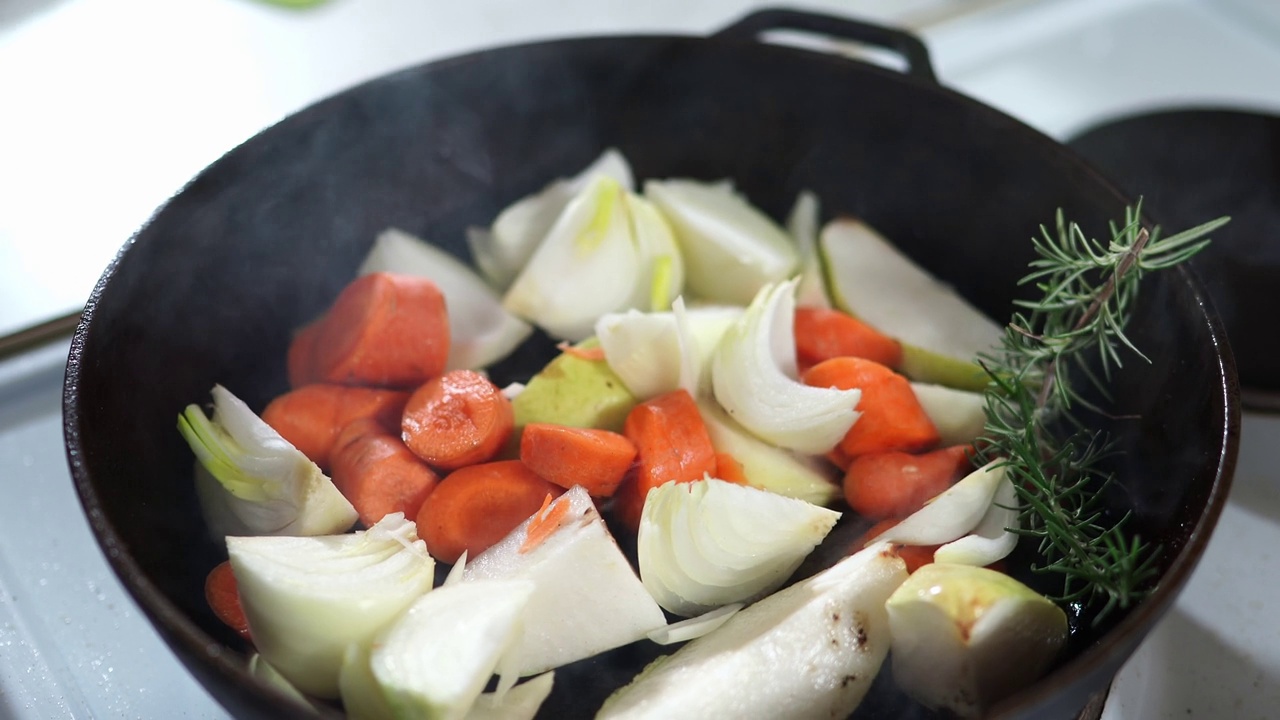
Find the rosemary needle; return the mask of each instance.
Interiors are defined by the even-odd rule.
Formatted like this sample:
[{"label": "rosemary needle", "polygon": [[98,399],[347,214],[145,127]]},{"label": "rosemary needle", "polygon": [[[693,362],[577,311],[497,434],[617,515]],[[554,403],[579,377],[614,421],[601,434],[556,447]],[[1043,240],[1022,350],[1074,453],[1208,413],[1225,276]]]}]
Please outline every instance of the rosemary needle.
[{"label": "rosemary needle", "polygon": [[1126,532],[1127,515],[1109,523],[1101,505],[1102,490],[1114,477],[1102,467],[1111,447],[1101,432],[1091,431],[1075,414],[1079,407],[1101,412],[1074,383],[1079,378],[1104,398],[1109,397],[1107,386],[1125,351],[1146,359],[1124,333],[1144,274],[1185,263],[1209,243],[1207,236],[1229,220],[1220,218],[1167,238],[1140,226],[1140,203],[1126,210],[1123,226],[1111,225],[1108,243],[1088,238],[1077,224],[1066,222],[1059,209],[1053,234],[1044,226],[1033,242],[1036,255],[1020,285],[1032,284],[1041,293],[1038,300],[1019,301],[998,348],[979,357],[990,379],[986,395],[987,423],[979,454],[984,462],[1002,458],[1019,492],[1021,534],[1038,539],[1042,560],[1034,570],[1061,574],[1063,585],[1058,601],[1096,608],[1095,623],[1117,608],[1126,608],[1146,594],[1159,571],[1156,563],[1160,548]]}]

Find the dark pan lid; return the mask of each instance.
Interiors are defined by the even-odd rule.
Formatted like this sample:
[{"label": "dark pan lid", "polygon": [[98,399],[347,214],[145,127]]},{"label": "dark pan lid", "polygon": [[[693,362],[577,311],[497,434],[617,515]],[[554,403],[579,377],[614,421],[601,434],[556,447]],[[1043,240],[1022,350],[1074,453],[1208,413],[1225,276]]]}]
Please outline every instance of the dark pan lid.
[{"label": "dark pan lid", "polygon": [[1280,117],[1243,111],[1188,109],[1141,114],[1110,121],[1082,133],[1068,143],[1130,194],[1143,197],[1144,212],[1172,233],[1223,215],[1232,216],[1230,224],[1213,234],[1214,243],[1194,263],[1225,322],[1238,365],[1246,405],[1255,409],[1280,410],[1280,334],[1276,312],[1280,311]]}]

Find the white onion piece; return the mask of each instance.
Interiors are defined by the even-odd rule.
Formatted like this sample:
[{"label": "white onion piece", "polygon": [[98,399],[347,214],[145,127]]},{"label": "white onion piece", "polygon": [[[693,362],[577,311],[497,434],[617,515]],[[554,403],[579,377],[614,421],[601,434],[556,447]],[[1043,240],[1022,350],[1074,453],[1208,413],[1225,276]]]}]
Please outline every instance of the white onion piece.
[{"label": "white onion piece", "polygon": [[630,303],[632,307],[653,311],[666,310],[681,293],[685,283],[685,263],[669,223],[653,203],[638,195],[627,193],[624,200],[631,224],[633,236],[639,255],[641,278],[636,284],[635,293]]},{"label": "white onion piece", "polygon": [[423,542],[416,537],[416,527],[399,512],[385,517],[367,531],[320,537],[227,537],[226,544],[248,622],[257,649],[270,664],[302,691],[321,698],[338,697],[338,674],[348,645],[365,642],[433,586],[434,563]]},{"label": "white onion piece", "polygon": [[485,367],[505,357],[524,341],[532,332],[532,326],[505,310],[497,293],[467,265],[450,254],[404,231],[389,227],[379,234],[359,270],[361,275],[380,271],[412,275],[430,279],[445,296],[450,332],[450,342],[447,369],[476,369]]},{"label": "white onion piece", "polygon": [[911,387],[919,403],[938,431],[943,445],[958,445],[971,443],[983,434],[986,421],[986,403],[984,394],[925,383],[912,382]]},{"label": "white onion piece", "polygon": [[786,223],[787,230],[795,242],[798,251],[800,279],[796,297],[797,305],[804,307],[830,308],[830,304],[817,247],[820,221],[820,206],[818,197],[812,191],[804,190],[798,194]]},{"label": "white onion piece", "polygon": [[370,663],[371,643],[351,643],[344,653],[339,676],[339,689],[344,711],[350,720],[382,720],[396,716],[374,675]]},{"label": "white onion piece", "polygon": [[311,705],[311,701],[264,659],[256,652],[251,655],[248,664],[249,674],[268,685],[272,686],[284,694],[303,704]]},{"label": "white onion piece", "polygon": [[511,688],[504,693],[482,693],[465,716],[465,720],[532,720],[552,690],[555,672],[547,672]]},{"label": "white onion piece", "polygon": [[741,305],[747,303],[762,286],[788,278],[797,266],[798,259],[794,243],[777,224],[736,194],[706,183],[681,178],[662,181],[652,180],[645,182],[644,194],[656,203],[675,230],[686,264],[686,281],[691,292],[704,299]]},{"label": "white onion piece", "polygon": [[649,640],[660,645],[670,645],[692,640],[707,634],[720,627],[746,605],[742,603],[734,603],[722,606],[700,615],[673,623],[648,633]]},{"label": "white onion piece", "polygon": [[609,148],[589,166],[573,178],[554,181],[539,192],[523,198],[500,212],[490,229],[472,228],[468,230],[467,240],[477,266],[489,282],[499,290],[506,289],[546,237],[560,215],[572,199],[597,177],[610,177],[628,191],[634,189],[634,179],[627,160],[615,149]]},{"label": "white onion piece", "polygon": [[1011,479],[1007,475],[997,486],[992,504],[972,533],[952,542],[941,546],[934,554],[934,562],[987,566],[1007,556],[1016,547],[1019,536],[1010,530],[1020,528],[1016,492]]},{"label": "white onion piece", "polygon": [[860,414],[854,409],[861,397],[861,390],[810,387],[797,379],[794,333],[794,295],[796,280],[763,287],[742,316],[725,333],[712,359],[712,381],[715,398],[736,421],[757,436],[776,445],[809,454],[821,454],[831,450],[844,436]]},{"label": "white onion piece", "polygon": [[834,525],[840,514],[805,502],[708,477],[691,483],[670,482],[648,492],[636,542],[642,582],[665,609],[680,616],[693,616],[726,604],[748,602],[781,586]]},{"label": "white onion piece", "polygon": [[488,580],[459,583],[437,589],[419,598],[374,642],[369,660],[372,673],[397,717],[416,717],[462,720],[473,706],[503,656],[519,638],[525,609],[533,590],[532,583],[512,580]]},{"label": "white onion piece", "polygon": [[877,537],[872,542],[886,541],[909,545],[939,545],[952,542],[972,531],[988,511],[997,488],[1007,475],[1007,466],[1000,460],[993,460],[970,474],[929,501],[925,506]]},{"label": "white onion piece", "polygon": [[[676,298],[672,311],[643,313],[637,310],[603,315],[596,323],[595,332],[610,367],[639,401],[685,386],[685,375],[695,378],[709,377],[708,367],[711,355],[726,329],[743,311],[737,307],[715,306],[686,309],[681,298]],[[686,387],[692,394],[697,395],[691,387]]]},{"label": "white onion piece", "polygon": [[189,405],[179,417],[178,428],[198,459],[195,486],[206,522],[215,537],[230,535],[326,535],[345,531],[355,523],[358,513],[316,465],[253,412],[246,404],[225,388],[217,384],[212,388],[213,414],[209,419],[198,405]]},{"label": "white onion piece", "polygon": [[577,342],[591,336],[596,319],[603,314],[627,309],[644,279],[641,257],[634,241],[625,202],[625,191],[611,178],[597,178],[570,202],[503,297],[503,305],[509,311],[534,323],[556,338]]}]

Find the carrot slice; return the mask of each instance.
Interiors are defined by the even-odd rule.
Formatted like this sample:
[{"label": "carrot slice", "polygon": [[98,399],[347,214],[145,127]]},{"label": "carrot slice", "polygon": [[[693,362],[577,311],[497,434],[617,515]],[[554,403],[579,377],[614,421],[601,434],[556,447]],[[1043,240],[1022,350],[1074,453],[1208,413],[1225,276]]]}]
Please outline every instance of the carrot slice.
[{"label": "carrot slice", "polygon": [[304,386],[277,397],[263,410],[262,419],[288,441],[323,469],[329,469],[334,445],[342,429],[358,419],[373,419],[392,432],[399,429],[401,414],[410,394],[406,392],[329,384],[314,384]]},{"label": "carrot slice", "polygon": [[238,592],[238,585],[229,561],[223,561],[212,569],[206,578],[204,589],[207,602],[216,617],[246,640],[252,640],[246,615],[243,609]]},{"label": "carrot slice", "polygon": [[[895,544],[894,549],[898,556],[903,559],[908,573],[913,573],[922,566],[934,562],[934,554],[941,545],[919,546]],[[902,518],[889,518],[877,523],[867,530],[854,544],[850,551],[851,553],[861,550],[874,539],[900,522]]]},{"label": "carrot slice", "polygon": [[806,368],[831,358],[848,356],[865,358],[893,368],[902,363],[902,348],[899,342],[846,313],[832,309],[812,307],[800,307],[795,310],[794,329],[798,364]]},{"label": "carrot slice", "polygon": [[317,319],[297,330],[293,336],[287,354],[287,372],[291,388],[298,388],[318,381],[315,365],[315,351],[321,325],[321,320]]},{"label": "carrot slice", "polygon": [[363,524],[369,528],[388,514],[400,512],[411,519],[416,517],[423,503],[439,482],[439,476],[404,445],[400,438],[388,431],[383,423],[373,419],[362,419],[351,423],[339,434],[332,455],[332,480],[338,489],[356,509]]},{"label": "carrot slice", "polygon": [[314,376],[325,382],[411,389],[442,373],[448,356],[450,337],[445,300],[437,285],[425,278],[387,273],[373,273],[357,278],[343,290],[320,323],[312,355]]},{"label": "carrot slice", "polygon": [[623,434],[637,446],[638,465],[635,473],[624,481],[615,494],[614,510],[621,522],[633,531],[637,530],[645,499],[649,491],[669,481],[690,482],[716,472],[715,451],[695,401],[687,391],[680,389],[653,398],[637,405],[630,411],[624,424]]},{"label": "carrot slice", "polygon": [[715,452],[715,477],[723,481],[744,485],[749,485],[743,466],[732,454],[725,452]]},{"label": "carrot slice", "polygon": [[957,445],[921,454],[893,452],[862,455],[853,460],[846,471],[843,483],[844,495],[851,508],[865,517],[877,519],[908,516],[963,477],[971,468],[970,445]]},{"label": "carrot slice", "polygon": [[634,462],[638,451],[635,444],[624,435],[600,429],[570,427],[548,423],[530,423],[523,428],[520,440],[520,460],[541,477],[567,489],[580,484],[594,497],[605,497],[612,495]]},{"label": "carrot slice", "polygon": [[541,478],[517,459],[471,465],[455,471],[444,478],[423,504],[416,518],[419,536],[424,540],[431,554],[442,562],[454,564],[464,551],[473,558],[501,539],[540,509],[546,495],[557,497],[565,490]]},{"label": "carrot slice", "polygon": [[920,404],[907,379],[882,364],[862,358],[838,357],[820,363],[807,370],[801,378],[810,386],[846,389],[861,388],[862,396],[857,408],[862,414],[837,446],[850,459],[863,454],[896,450],[917,451],[938,445],[940,439],[938,431]]},{"label": "carrot slice", "polygon": [[405,407],[401,425],[403,440],[410,450],[435,468],[450,470],[490,460],[500,451],[513,431],[514,417],[511,403],[494,384],[481,374],[470,370],[454,370],[428,382],[412,394]]}]

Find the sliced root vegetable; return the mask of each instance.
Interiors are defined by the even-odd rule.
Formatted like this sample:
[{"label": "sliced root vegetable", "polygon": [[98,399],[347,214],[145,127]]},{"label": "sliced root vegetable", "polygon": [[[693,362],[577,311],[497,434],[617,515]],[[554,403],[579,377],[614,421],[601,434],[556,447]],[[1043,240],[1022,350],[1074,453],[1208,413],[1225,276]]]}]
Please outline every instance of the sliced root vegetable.
[{"label": "sliced root vegetable", "polygon": [[649,491],[669,481],[688,482],[700,479],[715,470],[715,451],[695,401],[685,390],[677,390],[638,404],[628,415],[622,432],[637,447],[637,466],[634,474],[619,487],[614,499],[614,512],[624,525],[631,530],[638,529],[645,498]]},{"label": "sliced root vegetable", "polygon": [[395,717],[436,718],[443,720],[463,720],[474,705],[501,660],[519,638],[527,605],[534,589],[531,583],[512,580],[487,580],[460,583],[437,589],[421,597],[380,636],[369,654],[371,672]]},{"label": "sliced root vegetable", "polygon": [[943,445],[971,444],[983,435],[986,422],[986,402],[983,393],[955,389],[940,385],[912,382],[911,387],[918,401],[937,429]]},{"label": "sliced root vegetable", "polygon": [[495,456],[508,440],[514,427],[514,414],[511,403],[497,386],[480,373],[469,370],[453,370],[424,384],[412,394],[405,406],[401,425],[403,441],[416,455],[435,468],[449,470],[487,461]]},{"label": "sliced root vegetable", "polygon": [[343,532],[356,522],[356,511],[318,467],[249,409],[247,405],[219,384],[211,390],[214,411],[210,419],[198,405],[189,405],[178,418],[178,429],[197,457],[196,490],[208,527],[217,538],[227,535],[322,535]]},{"label": "sliced root vegetable", "polygon": [[548,495],[555,497],[563,493],[563,488],[544,480],[517,459],[466,466],[446,476],[436,487],[417,515],[418,528],[433,556],[447,563],[453,563],[465,552],[473,558],[507,535],[539,509]]},{"label": "sliced root vegetable", "polygon": [[998,459],[976,470],[934,498],[922,508],[879,536],[874,540],[916,545],[939,545],[949,543],[965,535],[974,529],[990,508],[996,490],[1007,474],[1007,467]]},{"label": "sliced root vegetable", "polygon": [[845,559],[825,571],[759,601],[738,612],[721,627],[648,666],[632,683],[611,695],[596,717],[601,720],[624,718],[689,718],[730,717],[745,720],[757,718],[828,718],[849,716],[862,700],[883,663],[891,642],[884,602],[907,577],[902,562],[882,543]]},{"label": "sliced root vegetable", "polygon": [[333,482],[358,511],[361,521],[367,528],[388,515],[401,512],[405,517],[415,518],[424,502],[438,483],[440,477],[409,449],[398,436],[389,433],[383,424],[373,420],[359,420],[347,426],[338,437],[333,455]]},{"label": "sliced root vegetable", "polygon": [[905,517],[922,508],[928,501],[942,493],[967,474],[972,469],[971,446],[959,445],[919,454],[913,454],[895,451],[863,455],[852,460],[846,471],[843,484],[845,499],[853,510],[862,516],[873,519]]},{"label": "sliced root vegetable", "polygon": [[799,262],[794,243],[777,224],[735,193],[693,180],[673,179],[662,181],[652,180],[645,183],[644,194],[660,208],[674,229],[686,262],[686,283],[693,294],[708,301],[745,304],[765,285],[783,280],[792,274]]},{"label": "sliced root vegetable", "polygon": [[649,640],[660,645],[669,645],[686,642],[703,636],[719,628],[746,605],[742,603],[724,605],[700,615],[670,624],[648,633]]},{"label": "sliced root vegetable", "polygon": [[370,252],[360,267],[359,274],[363,275],[375,272],[391,272],[427,278],[436,284],[447,300],[447,313],[451,335],[446,369],[476,369],[485,367],[507,356],[531,334],[532,326],[505,310],[497,293],[467,265],[449,253],[399,229],[389,228],[378,235]]},{"label": "sliced root vegetable", "polygon": [[450,347],[450,330],[444,297],[437,285],[428,279],[391,273],[374,273],[359,277],[346,286],[320,322],[313,353],[314,381],[391,388],[413,388],[444,371]]},{"label": "sliced root vegetable", "polygon": [[907,379],[885,366],[873,361],[855,357],[838,357],[818,363],[803,374],[803,382],[814,387],[861,391],[860,416],[839,441],[840,450],[851,459],[863,454],[893,451],[920,451],[936,446],[939,441],[938,431],[918,401]]},{"label": "sliced root vegetable", "polygon": [[[745,430],[713,401],[699,401],[698,406],[718,459],[720,454],[729,455],[739,466],[747,484],[787,497],[799,499],[821,506],[827,506],[839,496],[840,490],[830,469],[821,460],[811,456],[800,455],[765,442]],[[731,480],[720,472],[718,461],[716,477]]]},{"label": "sliced root vegetable", "polygon": [[347,645],[365,642],[430,588],[434,578],[434,561],[416,535],[413,523],[393,514],[364,532],[320,537],[227,537],[227,548],[255,645],[271,665],[302,691],[320,698],[338,697],[338,675]]},{"label": "sliced root vegetable", "polygon": [[960,717],[980,717],[996,702],[1036,680],[1046,670],[1066,641],[1068,628],[1065,612],[1051,601],[1005,574],[980,567],[939,563],[923,566],[899,587],[886,602],[892,641],[894,679],[905,692],[931,709],[943,709]]},{"label": "sliced root vegetable", "polygon": [[892,368],[898,367],[902,359],[902,349],[899,342],[846,313],[832,309],[800,306],[796,309],[794,330],[798,365],[805,368],[833,358],[847,356],[865,358]]},{"label": "sliced root vegetable", "polygon": [[796,244],[799,257],[799,267],[800,279],[797,291],[797,303],[802,306],[821,308],[830,307],[830,301],[826,291],[824,274],[817,246],[820,221],[820,203],[818,197],[812,191],[804,190],[798,194],[786,222],[786,228]]},{"label": "sliced root vegetable", "polygon": [[251,640],[248,622],[241,604],[235,577],[229,562],[225,561],[215,566],[211,572],[207,575],[204,588],[206,601],[216,617],[246,640]]},{"label": "sliced root vegetable", "polygon": [[[525,615],[524,630],[512,650],[520,675],[530,675],[642,639],[649,632],[666,624],[664,616],[636,576],[583,488],[577,486],[557,499],[542,515],[555,519],[550,532],[546,532],[547,521],[531,518],[502,540],[468,562],[464,577],[466,581],[484,579],[517,579],[530,582],[534,587]],[[539,525],[542,538],[530,546],[530,533]]]},{"label": "sliced root vegetable", "polygon": [[284,438],[324,470],[330,469],[332,452],[339,434],[348,424],[361,419],[373,419],[390,431],[398,431],[402,412],[409,395],[405,392],[330,384],[312,384],[297,388],[273,399],[262,412],[262,419]]},{"label": "sliced root vegetable", "polygon": [[778,446],[811,454],[825,453],[836,445],[859,417],[854,409],[861,397],[861,391],[815,387],[800,382],[797,377],[793,329],[795,280],[763,288],[742,316],[725,333],[716,349],[712,362],[712,382],[716,401],[741,425],[757,436]]},{"label": "sliced root vegetable", "polygon": [[[620,431],[629,412],[638,401],[606,361],[586,359],[565,351],[555,358],[529,381],[527,385],[512,402],[516,428],[539,422],[552,423],[574,427],[588,427]],[[595,341],[586,341],[577,347],[597,347]]]},{"label": "sliced root vegetable", "polygon": [[521,433],[520,460],[541,477],[566,489],[581,484],[592,496],[607,497],[612,495],[634,462],[637,452],[635,444],[625,436],[611,431],[588,428],[576,428],[544,423],[526,425]]},{"label": "sliced root vegetable", "polygon": [[689,483],[668,483],[649,491],[636,540],[641,581],[663,608],[686,618],[732,603],[749,602],[780,587],[832,528],[841,514],[806,502],[715,479],[705,479]]},{"label": "sliced root vegetable", "polygon": [[992,503],[983,517],[972,533],[939,548],[935,554],[936,560],[940,562],[978,566],[989,566],[1008,556],[1016,546],[1019,536],[1014,530],[1019,529],[1018,499],[1011,479],[1007,475],[997,486]]}]

